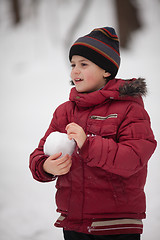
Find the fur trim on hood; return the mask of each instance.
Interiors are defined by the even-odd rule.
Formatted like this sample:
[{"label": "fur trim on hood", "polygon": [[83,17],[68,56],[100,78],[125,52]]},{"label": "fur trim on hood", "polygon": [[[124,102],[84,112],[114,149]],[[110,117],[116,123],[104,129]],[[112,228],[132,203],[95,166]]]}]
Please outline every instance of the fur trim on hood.
[{"label": "fur trim on hood", "polygon": [[126,80],[126,82],[122,85],[120,85],[119,90],[120,97],[121,96],[135,96],[133,97],[140,96],[146,96],[147,92],[147,86],[146,82],[144,78],[140,78],[136,79]]}]

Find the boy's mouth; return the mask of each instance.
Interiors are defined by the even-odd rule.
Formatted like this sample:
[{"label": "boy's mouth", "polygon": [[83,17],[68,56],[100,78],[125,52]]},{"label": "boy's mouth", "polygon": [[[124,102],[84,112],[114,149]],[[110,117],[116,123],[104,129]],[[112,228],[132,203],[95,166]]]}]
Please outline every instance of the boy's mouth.
[{"label": "boy's mouth", "polygon": [[84,80],[80,78],[76,78],[75,80],[74,78],[75,83],[77,83],[82,81]]}]

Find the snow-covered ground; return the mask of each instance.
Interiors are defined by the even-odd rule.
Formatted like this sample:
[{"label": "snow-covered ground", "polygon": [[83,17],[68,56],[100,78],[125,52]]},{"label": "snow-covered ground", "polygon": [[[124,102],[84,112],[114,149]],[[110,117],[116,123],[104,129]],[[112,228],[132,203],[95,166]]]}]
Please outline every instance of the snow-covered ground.
[{"label": "snow-covered ground", "polygon": [[[41,0],[36,16],[33,10],[28,7],[29,19],[25,14],[25,19],[22,24],[16,27],[12,27],[7,7],[7,1],[3,0],[0,4],[0,105],[1,112],[0,123],[0,130],[1,140],[0,149],[1,153],[0,164],[0,240],[45,240],[54,239],[58,240],[62,239],[62,233],[61,229],[54,228],[52,225],[58,215],[55,210],[55,205],[54,196],[55,192],[54,183],[40,183],[33,180],[28,167],[29,155],[34,149],[48,127],[54,110],[61,103],[68,99],[70,88],[69,81],[70,79],[66,56],[66,52],[63,44],[71,23],[74,19],[81,1],[70,0],[66,1],[68,5],[63,1],[57,1],[57,7],[55,11],[55,1],[47,0]],[[160,99],[159,94],[159,66],[160,46],[159,42],[160,32],[159,24],[160,18],[160,0],[138,0],[141,11],[141,17],[144,23],[144,28],[134,34],[134,38],[131,39],[129,49],[121,52],[122,61],[118,77],[126,78],[142,76],[146,78],[149,90],[148,96],[144,99],[146,108],[151,117],[153,129],[158,142],[160,138],[159,125],[160,120],[159,103]],[[160,153],[158,145],[155,153],[150,160],[146,187],[147,201],[147,218],[144,222],[144,232],[142,240],[157,240],[159,236],[160,216],[160,190],[159,186],[160,178],[159,170],[160,166],[159,159]],[[75,34],[75,39],[87,33],[96,27],[109,26],[116,27],[115,12],[112,0],[93,0],[88,13],[84,18],[80,26]]]}]

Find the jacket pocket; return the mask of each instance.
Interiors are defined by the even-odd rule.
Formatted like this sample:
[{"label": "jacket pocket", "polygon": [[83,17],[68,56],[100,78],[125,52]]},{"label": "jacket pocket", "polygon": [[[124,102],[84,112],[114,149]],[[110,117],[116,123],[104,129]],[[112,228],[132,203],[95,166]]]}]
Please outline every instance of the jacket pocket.
[{"label": "jacket pocket", "polygon": [[106,121],[102,121],[97,123],[97,120],[96,123],[94,119],[88,126],[88,131],[90,134],[99,135],[105,138],[106,137],[107,139],[107,137],[116,135],[117,131],[117,126],[114,124],[108,124],[104,122]]},{"label": "jacket pocket", "polygon": [[104,138],[111,138],[116,139],[116,137],[118,126],[118,114],[116,113],[112,113],[107,115],[103,115],[105,116],[99,115],[94,115],[94,114],[89,117],[87,125],[87,129],[89,134],[98,135],[103,137]]}]

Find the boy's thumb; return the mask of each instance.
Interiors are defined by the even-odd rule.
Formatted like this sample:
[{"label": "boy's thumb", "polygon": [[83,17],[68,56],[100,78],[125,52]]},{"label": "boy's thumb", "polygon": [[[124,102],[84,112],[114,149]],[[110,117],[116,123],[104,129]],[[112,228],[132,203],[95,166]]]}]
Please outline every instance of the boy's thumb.
[{"label": "boy's thumb", "polygon": [[62,152],[58,153],[56,153],[52,155],[51,154],[51,159],[54,160],[58,158],[62,155]]}]

